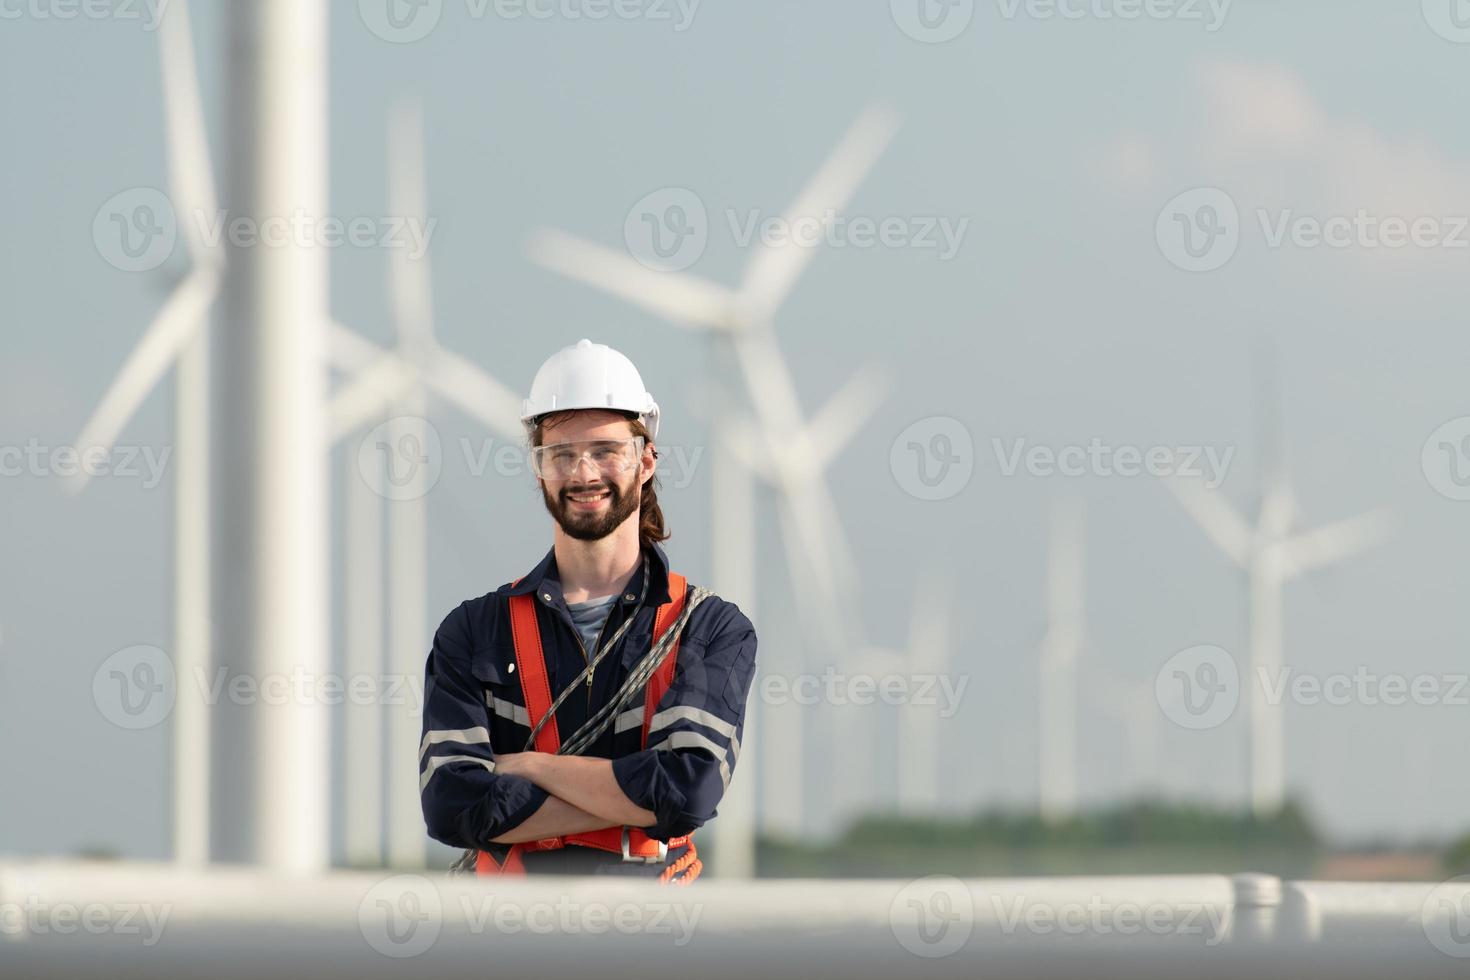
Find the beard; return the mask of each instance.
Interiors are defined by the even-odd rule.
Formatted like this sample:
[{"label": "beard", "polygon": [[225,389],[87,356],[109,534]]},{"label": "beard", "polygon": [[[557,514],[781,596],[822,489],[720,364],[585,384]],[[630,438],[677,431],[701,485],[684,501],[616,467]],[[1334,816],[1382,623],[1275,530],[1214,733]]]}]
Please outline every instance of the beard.
[{"label": "beard", "polygon": [[[597,541],[614,532],[641,505],[641,495],[637,481],[638,475],[636,470],[626,487],[609,480],[563,486],[554,497],[542,482],[543,499],[547,510],[566,534],[578,540]],[[569,495],[598,492],[605,489],[609,494],[607,507],[602,513],[580,512],[573,509]]]}]

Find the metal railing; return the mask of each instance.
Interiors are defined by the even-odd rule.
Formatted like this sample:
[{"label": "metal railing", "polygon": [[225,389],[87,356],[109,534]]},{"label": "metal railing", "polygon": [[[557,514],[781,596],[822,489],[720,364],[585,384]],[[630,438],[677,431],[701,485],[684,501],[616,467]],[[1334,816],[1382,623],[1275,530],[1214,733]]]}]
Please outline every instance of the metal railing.
[{"label": "metal railing", "polygon": [[685,889],[611,877],[502,880],[368,872],[292,877],[227,866],[186,872],[163,865],[0,860],[0,977],[250,977],[403,977],[564,976],[595,968],[599,980],[642,977],[673,965],[694,968],[700,980],[728,977],[1131,977],[1367,978],[1470,977],[1470,882],[1379,884],[1288,882],[1267,875],[987,879],[702,881]]}]

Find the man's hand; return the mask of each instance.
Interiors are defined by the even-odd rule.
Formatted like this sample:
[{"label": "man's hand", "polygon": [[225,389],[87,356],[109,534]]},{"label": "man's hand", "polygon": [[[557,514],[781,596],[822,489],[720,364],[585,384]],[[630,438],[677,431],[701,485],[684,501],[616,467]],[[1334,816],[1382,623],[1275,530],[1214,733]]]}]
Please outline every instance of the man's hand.
[{"label": "man's hand", "polygon": [[517,775],[527,779],[542,789],[584,811],[605,819],[614,825],[625,825],[643,828],[656,824],[657,815],[633,803],[619,786],[613,774],[611,760],[532,752],[498,754],[495,759],[495,773]]}]

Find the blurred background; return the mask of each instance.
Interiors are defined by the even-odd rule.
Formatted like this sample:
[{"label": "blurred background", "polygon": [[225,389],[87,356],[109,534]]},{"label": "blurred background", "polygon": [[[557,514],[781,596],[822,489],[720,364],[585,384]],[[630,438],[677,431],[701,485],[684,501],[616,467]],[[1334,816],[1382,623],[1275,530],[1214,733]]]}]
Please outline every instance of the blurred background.
[{"label": "blurred background", "polygon": [[[1470,12],[1456,0],[1391,5],[1364,0],[948,0],[731,4],[717,0],[367,0],[331,4],[322,58],[325,214],[307,213],[291,241],[327,264],[323,339],[319,517],[326,574],[318,674],[366,682],[363,698],[295,695],[329,707],[326,821],[334,865],[446,867],[453,855],[414,827],[416,774],[392,759],[416,752],[423,659],[443,615],[531,569],[550,545],[549,525],[517,440],[515,414],[541,361],[584,336],[629,354],[662,407],[660,468],[672,566],[750,610],[761,637],[752,736],[737,768],[726,836],[712,835],[731,872],[776,876],[1261,870],[1320,878],[1437,878],[1470,870],[1470,785],[1453,775],[1470,726],[1464,606],[1470,571],[1455,549],[1470,528],[1470,339],[1461,322],[1470,237],[1470,140],[1462,123]],[[232,15],[222,0],[193,0],[187,29],[168,33],[183,4],[22,0],[0,5],[4,320],[0,388],[0,853],[169,859],[206,807],[178,778],[205,765],[178,738],[210,681],[189,526],[189,406],[213,404],[213,492],[240,449],[217,428],[229,402],[174,362],[199,299],[221,234],[243,250],[199,186],[246,165],[229,109]]]}]

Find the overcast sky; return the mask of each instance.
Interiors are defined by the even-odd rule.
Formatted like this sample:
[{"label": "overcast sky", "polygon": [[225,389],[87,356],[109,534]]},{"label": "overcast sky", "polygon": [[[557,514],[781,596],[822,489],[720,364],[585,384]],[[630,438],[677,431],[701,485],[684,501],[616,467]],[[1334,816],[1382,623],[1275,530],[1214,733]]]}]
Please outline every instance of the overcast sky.
[{"label": "overcast sky", "polygon": [[[1080,791],[1085,802],[1118,799],[1147,784],[1176,797],[1242,803],[1246,792],[1244,705],[1217,727],[1189,731],[1157,711],[1158,765],[1145,775],[1115,706],[1120,685],[1147,688],[1175,653],[1215,643],[1247,668],[1244,580],[1151,475],[1124,475],[1129,454],[1166,446],[1217,461],[1223,498],[1253,513],[1258,463],[1251,352],[1265,340],[1277,355],[1290,474],[1306,528],[1391,505],[1399,525],[1389,544],[1286,586],[1286,661],[1298,674],[1431,677],[1435,703],[1393,705],[1355,694],[1339,705],[1287,698],[1288,781],[1330,832],[1345,838],[1439,836],[1470,828],[1470,785],[1455,777],[1470,726],[1465,503],[1456,453],[1470,416],[1464,293],[1470,250],[1470,137],[1463,123],[1470,34],[1448,16],[1453,2],[1155,0],[1130,19],[1127,0],[961,2],[921,20],[912,3],[630,1],[603,20],[571,1],[522,5],[443,0],[397,30],[371,2],[334,4],[331,32],[331,210],[339,219],[386,216],[385,124],[392,99],[419,97],[424,110],[437,336],[519,391],[550,352],[585,335],[629,353],[665,411],[659,440],[694,451],[705,444],[698,396],[707,363],[700,337],[533,266],[523,248],[536,227],[557,226],[618,249],[647,206],[698,201],[704,241],[689,270],[734,286],[748,258],[750,222],[778,216],[865,105],[891,104],[903,127],[778,315],[778,340],[810,413],[860,367],[881,364],[890,382],[883,403],[827,473],[861,579],[862,628],[874,646],[902,646],[919,571],[954,579],[952,673],[969,681],[942,735],[943,808],[1032,805],[1037,791],[1036,696],[1049,510],[1060,496],[1086,501],[1087,643],[1081,673]],[[68,446],[184,266],[182,251],[151,271],[128,271],[95,223],[113,195],[167,186],[160,78],[149,4],[99,4],[73,19],[62,0],[0,0],[3,354],[0,358],[0,448]],[[167,853],[168,726],[126,732],[104,718],[93,698],[93,674],[113,652],[138,644],[171,647],[170,478],[150,479],[145,460],[170,446],[172,388],[164,385],[124,434],[140,475],[101,479],[75,499],[48,468],[0,477],[0,850],[38,854],[98,845],[149,858]],[[431,412],[446,451],[431,505],[430,619],[528,570],[550,544],[541,503],[525,480],[475,475],[462,450],[488,434],[445,404]],[[382,241],[332,251],[332,313],[366,336],[389,341]],[[766,667],[797,643],[794,601],[768,495],[764,496],[756,618]],[[664,488],[676,568],[708,580],[709,468]],[[223,161],[221,4],[192,8],[216,163]],[[892,750],[850,747],[880,801],[895,793]],[[909,441],[946,451],[959,470],[931,488],[915,471]],[[808,801],[808,829],[828,831],[853,800],[816,788]],[[829,773],[831,706],[812,712],[809,772]],[[884,741],[892,712],[868,710],[859,724]],[[1048,453],[1079,463],[1082,476],[1046,464]]]}]

